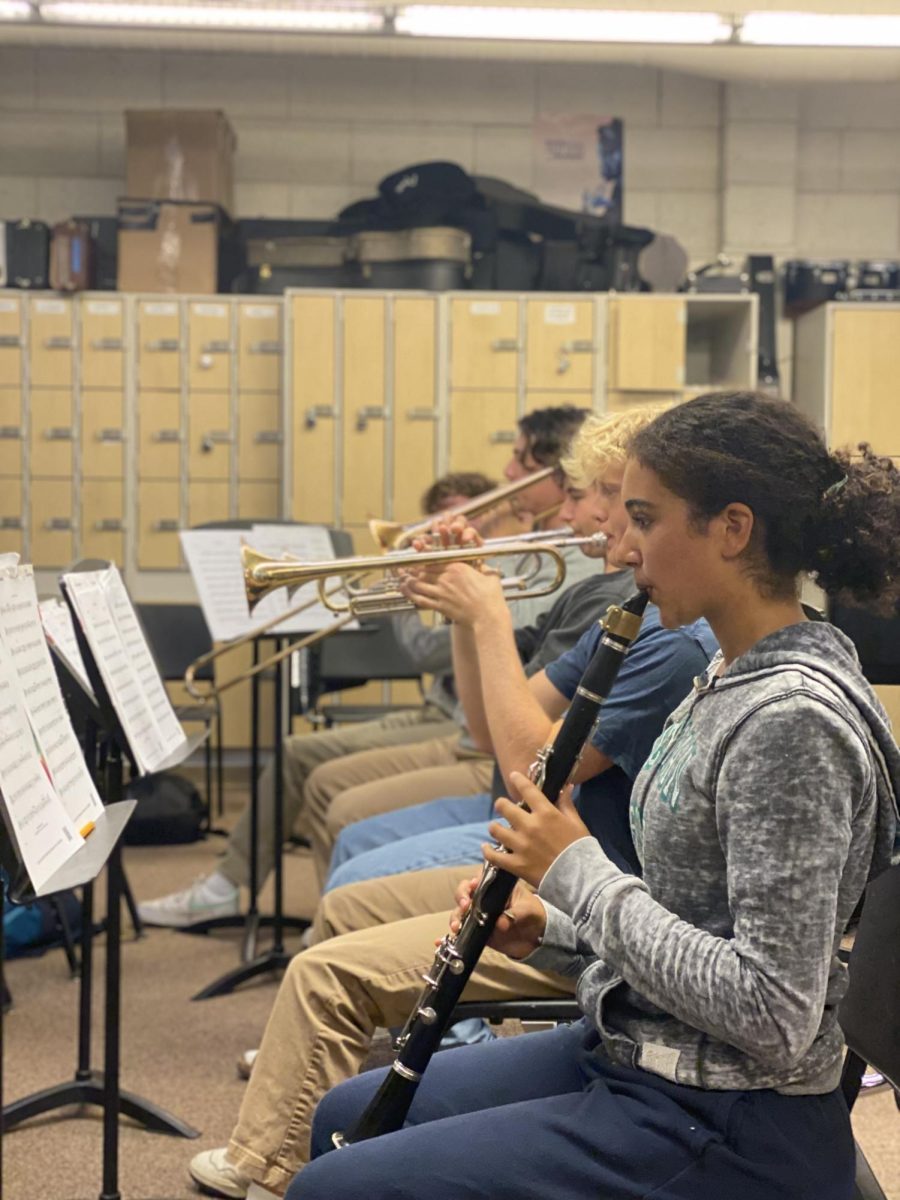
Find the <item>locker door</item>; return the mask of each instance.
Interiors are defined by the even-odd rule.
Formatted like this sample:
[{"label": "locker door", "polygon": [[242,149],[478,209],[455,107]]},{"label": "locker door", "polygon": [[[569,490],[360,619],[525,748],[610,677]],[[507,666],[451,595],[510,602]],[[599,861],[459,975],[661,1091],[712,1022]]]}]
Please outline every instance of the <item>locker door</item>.
[{"label": "locker door", "polygon": [[244,520],[252,519],[262,521],[280,519],[280,484],[276,482],[247,481],[242,479],[238,484],[238,518]]},{"label": "locker door", "polygon": [[[544,300],[532,299],[526,302],[526,389],[531,390],[592,392],[597,348],[594,339],[594,302],[589,300]],[[563,397],[557,403],[570,402]]]},{"label": "locker door", "polygon": [[482,471],[500,482],[504,468],[508,462],[516,436],[516,397],[514,393],[480,392],[454,392],[451,397],[450,432],[450,471]]},{"label": "locker door", "polygon": [[606,395],[605,413],[619,413],[647,406],[651,406],[655,408],[667,408],[682,401],[684,397],[683,393],[659,391],[650,392],[609,390]]},{"label": "locker door", "polygon": [[123,483],[119,480],[106,480],[86,479],[81,486],[80,537],[80,552],[83,557],[93,557],[111,560],[120,566],[124,566],[124,504]]},{"label": "locker door", "polygon": [[518,302],[513,299],[502,300],[491,298],[453,299],[450,307],[451,331],[451,352],[450,383],[452,388],[492,389],[515,390],[518,382],[518,368],[520,352]]},{"label": "locker door", "polygon": [[191,479],[229,479],[231,471],[231,449],[233,438],[231,426],[231,409],[230,396],[226,393],[191,393],[188,402],[188,474]]},{"label": "locker door", "polygon": [[72,301],[67,299],[32,298],[30,309],[29,357],[31,388],[56,388],[71,387],[73,380],[73,320]]},{"label": "locker door", "polygon": [[180,475],[182,434],[180,397],[175,393],[142,393],[138,399],[138,473],[141,478],[159,478],[178,479]]},{"label": "locker door", "polygon": [[292,429],[292,460],[291,464],[292,506],[291,519],[330,525],[336,524],[335,467],[339,417],[335,393],[335,299],[327,296],[295,296],[291,296],[291,376],[289,381]]},{"label": "locker door", "polygon": [[342,521],[348,524],[359,523],[383,515],[385,506],[384,469],[387,412],[385,390],[385,299],[347,297],[343,307],[343,368],[344,386],[343,409],[343,492]]},{"label": "locker door", "polygon": [[181,383],[181,324],[180,307],[178,301],[159,301],[143,300],[138,303],[137,322],[138,336],[137,359],[138,388],[143,391],[179,390]]},{"label": "locker door", "polygon": [[436,300],[421,298],[397,298],[394,303],[394,336],[393,359],[394,393],[392,511],[394,517],[402,521],[416,520],[420,513],[420,497],[437,476],[437,442],[439,423],[436,388],[436,327],[437,305]]},{"label": "locker door", "polygon": [[526,396],[525,409],[526,413],[538,409],[566,405],[570,405],[590,410],[593,404],[593,392],[555,392],[527,391]]},{"label": "locker door", "polygon": [[80,355],[81,383],[83,388],[120,389],[124,386],[124,305],[122,300],[83,298],[80,303],[81,323]]},{"label": "locker door", "polygon": [[900,455],[900,414],[897,401],[897,380],[900,375],[900,310],[847,311],[838,310],[833,313],[831,418],[828,434],[830,445],[839,447],[869,440],[878,452],[888,455]]},{"label": "locker door", "polygon": [[1,388],[0,393],[0,475],[21,476],[23,469],[22,455],[23,443],[23,418],[21,394],[17,388]]},{"label": "locker door", "polygon": [[617,296],[609,300],[609,362],[608,387],[612,390],[632,390],[650,392],[670,392],[685,386],[686,335],[685,301],[677,298],[667,299],[636,296]]},{"label": "locker door", "polygon": [[281,398],[276,392],[262,393],[241,393],[239,397],[238,426],[238,475],[241,480],[268,480],[278,482],[280,475],[281,445]]},{"label": "locker door", "polygon": [[280,392],[282,387],[283,343],[282,323],[283,307],[280,302],[263,303],[240,301],[238,305],[238,388],[240,392]]},{"label": "locker door", "polygon": [[24,555],[24,529],[22,483],[21,477],[11,478],[0,478],[0,553],[15,552]]},{"label": "locker door", "polygon": [[230,519],[230,490],[228,482],[218,481],[191,481],[188,486],[188,526],[192,527],[210,522]]},{"label": "locker door", "polygon": [[231,340],[231,311],[229,305],[221,302],[203,301],[192,301],[188,305],[189,390],[193,391],[227,391],[230,387],[233,348]]},{"label": "locker door", "polygon": [[121,391],[84,390],[81,397],[81,432],[82,474],[87,479],[121,479],[124,473],[124,401]]},{"label": "locker door", "polygon": [[73,425],[73,401],[71,390],[33,390],[30,399],[30,472],[32,476],[68,477],[72,475],[74,430]]},{"label": "locker door", "polygon": [[162,481],[154,482],[140,481],[138,488],[137,500],[138,548],[138,568],[152,570],[180,568],[181,563],[180,544],[178,534],[181,524],[180,485],[175,481]]},{"label": "locker door", "polygon": [[22,376],[22,302],[19,298],[2,295],[0,299],[0,387],[20,387]]},{"label": "locker door", "polygon": [[35,567],[61,568],[70,565],[74,557],[73,506],[72,484],[70,480],[32,480],[30,486],[30,554]]}]

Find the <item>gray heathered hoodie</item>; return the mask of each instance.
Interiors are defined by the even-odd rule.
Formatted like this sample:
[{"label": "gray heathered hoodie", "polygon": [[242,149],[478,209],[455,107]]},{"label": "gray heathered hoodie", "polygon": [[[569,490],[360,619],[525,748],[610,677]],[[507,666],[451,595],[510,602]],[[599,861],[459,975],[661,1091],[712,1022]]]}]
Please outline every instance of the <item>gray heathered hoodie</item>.
[{"label": "gray heathered hoodie", "polygon": [[888,865],[895,832],[900,779],[900,755],[882,706],[861,676],[852,643],[830,625],[812,622],[793,625],[764,638],[715,679],[716,662],[671,717],[634,785],[631,826],[645,872],[642,880],[618,871],[594,839],[582,838],[558,856],[539,887],[549,915],[544,942],[528,963],[578,976],[577,996],[611,1058],[689,1085],[715,1089],[773,1089],[798,1094],[830,1092],[839,1080],[843,1042],[835,1011],[845,988],[845,972],[836,955],[841,937],[867,878]]}]

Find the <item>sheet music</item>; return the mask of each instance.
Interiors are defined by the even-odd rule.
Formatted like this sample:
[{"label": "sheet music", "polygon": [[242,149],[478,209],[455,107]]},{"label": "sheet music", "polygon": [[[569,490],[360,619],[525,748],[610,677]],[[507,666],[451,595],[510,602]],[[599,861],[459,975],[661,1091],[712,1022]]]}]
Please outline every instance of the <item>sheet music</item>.
[{"label": "sheet music", "polygon": [[150,707],[113,617],[103,585],[104,571],[70,573],[63,577],[106,688],[135,758],[142,771],[150,773],[167,757]]},{"label": "sheet music", "polygon": [[[246,535],[247,544],[275,559],[287,553],[302,562],[333,560],[335,556],[331,539],[325,527],[309,525],[277,525],[257,524]],[[268,620],[279,612],[309,601],[315,602],[310,608],[287,619],[274,627],[273,632],[290,634],[310,632],[325,628],[337,619],[335,614],[318,600],[318,585],[312,582],[288,595],[287,589],[278,589],[259,603],[254,610],[254,623]],[[355,621],[344,627],[350,629],[358,627]]]},{"label": "sheet music", "polygon": [[89,694],[94,695],[76,636],[69,607],[61,600],[54,597],[43,600],[38,604],[45,635],[49,642],[60,651],[67,664]]},{"label": "sheet music", "polygon": [[103,806],[90,775],[63,698],[42,627],[32,569],[31,565],[0,570],[0,634],[18,678],[23,705],[54,785],[75,828],[81,832],[100,815]]},{"label": "sheet music", "polygon": [[113,565],[103,575],[102,584],[107,596],[112,614],[128,656],[150,708],[166,757],[186,744],[184,731],[175,713],[129,595],[117,567]]},{"label": "sheet music", "polygon": [[83,840],[51,782],[46,766],[42,760],[22,701],[21,686],[12,660],[4,642],[0,638],[0,793],[3,799],[6,819],[20,858],[35,889],[39,890],[47,881],[83,844]]}]

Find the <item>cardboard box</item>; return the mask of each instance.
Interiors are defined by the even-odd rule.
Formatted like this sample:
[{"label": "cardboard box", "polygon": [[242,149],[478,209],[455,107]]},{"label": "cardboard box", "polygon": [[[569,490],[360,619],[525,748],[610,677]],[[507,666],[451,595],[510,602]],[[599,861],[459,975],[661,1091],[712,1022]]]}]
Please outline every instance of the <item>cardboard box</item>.
[{"label": "cardboard box", "polygon": [[129,196],[188,201],[204,201],[218,205],[228,213],[233,213],[233,158],[237,143],[235,135],[224,113],[217,110],[126,110],[126,191]]},{"label": "cardboard box", "polygon": [[123,198],[118,201],[118,286],[120,291],[206,294],[228,289],[240,266],[233,226],[224,212],[215,204],[148,199]]}]

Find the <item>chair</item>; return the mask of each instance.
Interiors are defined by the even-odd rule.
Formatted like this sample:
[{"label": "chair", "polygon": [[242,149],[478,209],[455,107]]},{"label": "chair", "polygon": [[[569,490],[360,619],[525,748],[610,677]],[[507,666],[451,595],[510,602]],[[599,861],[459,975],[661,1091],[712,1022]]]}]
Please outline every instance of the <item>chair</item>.
[{"label": "chair", "polygon": [[856,648],[865,677],[873,685],[900,685],[900,611],[893,618],[877,615],[865,609],[832,601],[829,606],[829,618],[833,624],[850,638]]},{"label": "chair", "polygon": [[[201,608],[194,604],[170,603],[140,603],[136,607],[162,678],[167,681],[181,681],[190,662],[212,649],[212,641]],[[216,765],[216,811],[220,817],[224,810],[223,747],[221,704],[218,695],[209,700],[175,706],[175,712],[180,721],[202,722],[209,732],[205,744],[205,773],[207,824],[212,810],[213,796],[213,752]],[[211,664],[197,672],[195,679],[213,682],[213,669]],[[213,749],[213,725],[215,730],[215,743]]]},{"label": "chair", "polygon": [[327,729],[336,723],[355,723],[376,718],[389,712],[399,711],[412,706],[383,704],[318,704],[318,697],[362,685],[372,680],[415,680],[421,688],[421,670],[413,661],[396,637],[391,620],[379,620],[356,631],[344,631],[340,637],[327,640],[310,653],[310,694],[314,699],[312,712],[307,714],[316,723],[322,723]]}]

